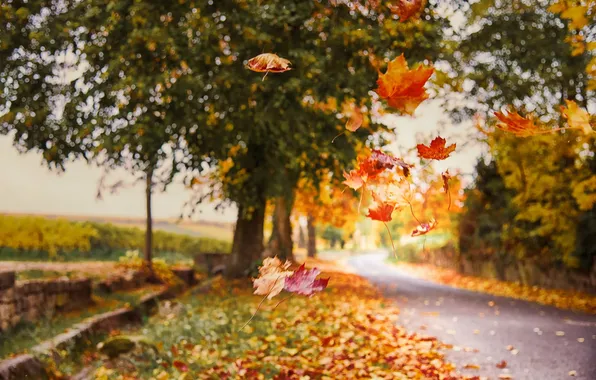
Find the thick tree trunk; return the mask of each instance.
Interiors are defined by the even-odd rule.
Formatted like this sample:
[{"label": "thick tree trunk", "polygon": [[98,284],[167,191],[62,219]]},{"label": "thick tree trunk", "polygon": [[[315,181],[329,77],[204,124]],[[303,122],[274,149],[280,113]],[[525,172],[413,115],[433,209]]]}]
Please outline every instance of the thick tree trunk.
[{"label": "thick tree trunk", "polygon": [[282,260],[293,260],[293,250],[292,229],[290,217],[291,214],[292,204],[291,200],[288,201],[285,197],[279,197],[276,201],[273,217],[273,225],[272,234],[269,243],[269,248],[272,255],[277,256]]},{"label": "thick tree trunk", "polygon": [[314,222],[314,219],[310,214],[307,218],[307,228],[308,242],[307,251],[308,257],[315,257],[316,253],[316,234]]},{"label": "thick tree trunk", "polygon": [[153,243],[152,240],[152,210],[151,206],[152,202],[152,186],[153,168],[151,167],[147,170],[146,177],[146,227],[145,240],[144,259],[148,269],[152,272]]},{"label": "thick tree trunk", "polygon": [[246,213],[243,206],[239,206],[238,212],[238,216],[234,233],[232,252],[230,257],[229,266],[226,272],[229,277],[237,278],[248,276],[254,262],[261,257],[264,247],[263,241],[264,235],[265,201],[261,206],[255,208],[251,213]]}]

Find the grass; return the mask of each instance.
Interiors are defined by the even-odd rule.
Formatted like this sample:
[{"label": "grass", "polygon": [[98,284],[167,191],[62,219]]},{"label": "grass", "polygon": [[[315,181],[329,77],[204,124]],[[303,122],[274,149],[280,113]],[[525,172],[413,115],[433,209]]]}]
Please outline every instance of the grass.
[{"label": "grass", "polygon": [[34,346],[63,332],[73,325],[85,319],[94,315],[106,312],[129,305],[135,304],[143,295],[161,288],[160,286],[151,286],[130,291],[107,294],[100,297],[94,296],[94,305],[84,309],[63,313],[56,314],[50,317],[39,320],[34,323],[24,322],[16,326],[12,329],[4,333],[0,333],[0,359],[24,352]]}]

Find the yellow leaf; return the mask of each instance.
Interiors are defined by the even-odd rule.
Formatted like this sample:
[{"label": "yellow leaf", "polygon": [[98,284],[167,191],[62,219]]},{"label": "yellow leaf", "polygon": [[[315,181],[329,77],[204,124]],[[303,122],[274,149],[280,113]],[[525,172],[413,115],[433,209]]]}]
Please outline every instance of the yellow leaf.
[{"label": "yellow leaf", "polygon": [[567,108],[561,106],[561,111],[563,116],[567,119],[570,128],[581,129],[584,133],[588,134],[594,132],[590,124],[590,116],[586,110],[579,107],[574,101],[566,100]]},{"label": "yellow leaf", "polygon": [[580,29],[587,25],[588,21],[585,16],[588,10],[586,6],[575,6],[569,8],[561,13],[561,18],[570,20],[569,29]]},{"label": "yellow leaf", "polygon": [[567,9],[567,5],[565,1],[563,0],[559,0],[559,1],[555,3],[548,7],[548,11],[552,13],[559,13],[563,12]]}]

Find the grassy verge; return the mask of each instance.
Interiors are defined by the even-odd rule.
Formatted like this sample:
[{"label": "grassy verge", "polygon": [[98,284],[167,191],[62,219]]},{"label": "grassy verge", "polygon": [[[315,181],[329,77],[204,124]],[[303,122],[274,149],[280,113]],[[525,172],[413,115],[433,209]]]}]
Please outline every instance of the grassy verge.
[{"label": "grassy verge", "polygon": [[84,309],[63,313],[57,314],[49,318],[42,319],[33,323],[22,323],[14,328],[5,333],[0,333],[0,359],[24,352],[34,346],[63,332],[71,326],[91,316],[113,310],[125,306],[134,304],[145,294],[163,288],[160,286],[151,286],[125,292],[120,292],[104,295],[100,297],[95,296],[93,305]]},{"label": "grassy verge", "polygon": [[191,292],[174,302],[162,306],[159,313],[150,319],[144,327],[123,333],[134,336],[143,336],[143,340],[157,348],[157,352],[140,347],[127,354],[110,359],[104,357],[95,363],[97,379],[208,379],[239,378],[288,379],[311,378],[323,379],[352,378],[431,379],[444,378],[454,373],[453,366],[445,361],[440,351],[444,346],[434,339],[410,334],[394,324],[399,311],[384,300],[375,288],[358,276],[336,272],[329,272],[323,275],[331,277],[329,289],[313,297],[293,297],[275,307],[278,301],[274,299],[265,303],[249,325],[241,329],[255,311],[261,298],[253,295],[248,282],[230,282],[218,279],[208,293]]},{"label": "grassy verge", "polygon": [[[563,309],[579,311],[591,314],[596,314],[596,296],[589,294],[576,291],[568,290],[547,289],[515,283],[484,278],[462,275],[453,270],[441,268],[426,264],[417,264],[398,262],[396,264],[402,267],[412,274],[424,279],[454,287],[500,296],[514,298],[551,306]],[[395,263],[394,259],[390,261]]]}]

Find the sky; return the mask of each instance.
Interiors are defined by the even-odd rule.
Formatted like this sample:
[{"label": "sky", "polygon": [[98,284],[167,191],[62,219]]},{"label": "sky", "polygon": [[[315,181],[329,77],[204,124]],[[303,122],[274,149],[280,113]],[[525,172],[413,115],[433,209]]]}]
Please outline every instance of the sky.
[{"label": "sky", "polygon": [[[0,136],[0,212],[43,214],[105,216],[118,217],[145,217],[143,184],[128,188],[121,189],[116,195],[105,194],[102,200],[96,199],[98,183],[102,173],[101,169],[82,162],[68,164],[64,173],[53,172],[43,165],[41,155],[34,152],[20,155],[12,145],[11,136]],[[418,142],[427,144],[440,133],[449,143],[456,142],[460,148],[448,159],[439,163],[436,168],[442,171],[449,168],[451,172],[458,170],[464,173],[472,173],[475,164],[481,152],[481,148],[475,145],[463,145],[462,132],[469,130],[470,125],[451,125],[448,121],[442,128],[440,122],[446,121],[447,117],[436,102],[427,101],[418,108],[414,117],[385,116],[383,122],[393,127],[396,134],[396,142],[387,149],[401,156],[406,155],[406,151],[397,146],[413,148]],[[179,183],[174,183],[163,193],[155,194],[153,202],[153,218],[170,218],[179,216],[185,203],[192,194]],[[230,222],[235,221],[236,211],[231,207],[223,212],[214,210],[214,204],[204,204],[195,218],[199,220]],[[112,174],[112,178],[132,181],[130,175],[123,171]]]}]

